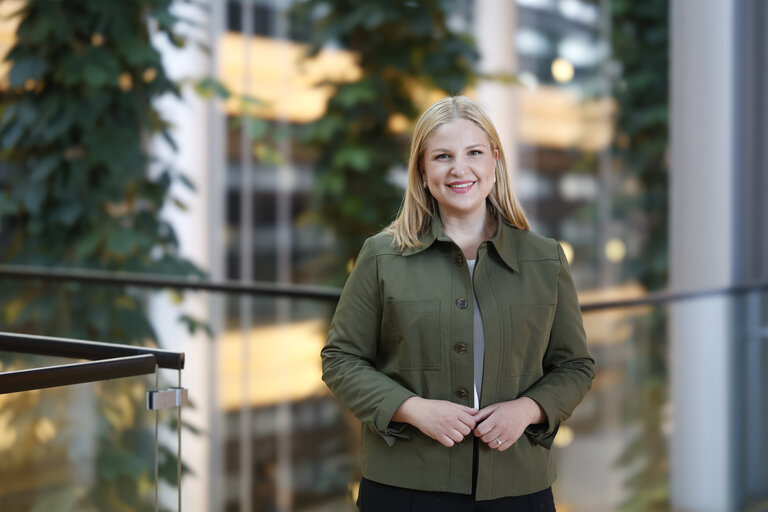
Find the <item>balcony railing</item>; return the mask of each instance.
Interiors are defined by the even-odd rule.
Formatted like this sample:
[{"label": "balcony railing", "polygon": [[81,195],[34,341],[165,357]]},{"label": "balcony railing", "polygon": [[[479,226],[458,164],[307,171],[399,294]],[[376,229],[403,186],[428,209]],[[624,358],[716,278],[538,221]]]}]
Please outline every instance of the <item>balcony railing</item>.
[{"label": "balcony railing", "polygon": [[[199,506],[204,510],[245,509],[240,506],[249,501],[251,510],[273,509],[353,511],[354,482],[358,480],[356,436],[360,426],[326,393],[318,377],[320,331],[341,292],[339,288],[251,283],[80,270],[0,266],[0,279],[93,286],[107,285],[152,290],[184,290],[216,297],[231,321],[217,329],[212,385],[216,388],[207,440],[211,443],[211,477],[203,483],[210,488],[210,502]],[[562,429],[554,448],[560,475],[554,489],[559,507],[574,511],[609,512],[629,503],[637,509],[651,509],[669,499],[671,457],[667,447],[673,427],[670,347],[679,341],[675,323],[685,308],[716,301],[724,314],[720,327],[736,355],[735,386],[745,391],[735,404],[737,439],[731,449],[738,462],[745,499],[732,510],[759,510],[768,484],[768,473],[762,469],[767,455],[753,442],[768,425],[764,418],[767,408],[760,386],[749,385],[765,373],[759,362],[768,358],[763,340],[768,318],[768,281],[711,289],[657,292],[633,299],[582,303],[589,343],[597,361],[597,376],[592,390]],[[265,304],[275,308],[274,315],[257,318]],[[249,314],[246,330],[236,318]],[[143,357],[135,353],[120,353],[113,357]],[[319,319],[316,325],[302,321],[307,318]],[[251,307],[240,308],[247,297]]]}]

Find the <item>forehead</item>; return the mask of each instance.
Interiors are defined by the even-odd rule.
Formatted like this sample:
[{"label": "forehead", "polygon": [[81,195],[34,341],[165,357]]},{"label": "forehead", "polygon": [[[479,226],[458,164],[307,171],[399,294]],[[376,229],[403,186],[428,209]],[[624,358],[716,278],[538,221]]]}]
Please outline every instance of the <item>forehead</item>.
[{"label": "forehead", "polygon": [[429,148],[438,144],[442,145],[450,143],[462,145],[486,144],[491,145],[487,134],[482,128],[472,121],[462,118],[458,118],[447,122],[435,128],[426,140],[426,147]]}]

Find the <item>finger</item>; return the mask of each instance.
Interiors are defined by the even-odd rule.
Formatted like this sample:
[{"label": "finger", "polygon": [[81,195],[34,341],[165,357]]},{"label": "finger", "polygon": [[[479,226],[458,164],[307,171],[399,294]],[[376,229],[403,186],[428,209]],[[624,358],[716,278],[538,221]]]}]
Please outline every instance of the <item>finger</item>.
[{"label": "finger", "polygon": [[462,435],[462,439],[471,433],[472,429],[472,428],[467,425],[463,423],[461,423],[456,427],[455,427]]},{"label": "finger", "polygon": [[[490,441],[486,441],[486,444],[492,449],[502,451],[504,451],[500,449],[505,447],[504,446],[507,444],[509,444],[498,436],[494,436]],[[501,442],[501,444],[498,443]]]},{"label": "finger", "polygon": [[495,428],[495,423],[492,421],[486,421],[478,424],[474,429],[475,436],[483,438],[485,436]]},{"label": "finger", "polygon": [[462,411],[474,417],[479,411],[475,408],[473,408],[459,404],[456,404]]},{"label": "finger", "polygon": [[464,436],[459,430],[453,429],[449,432],[449,438],[456,443],[463,441],[464,437]]},{"label": "finger", "polygon": [[493,443],[498,444],[495,440],[497,437],[503,441],[503,439],[501,439],[502,433],[499,429],[494,428],[487,433],[485,435],[481,436],[481,440],[487,444],[491,445]]},{"label": "finger", "polygon": [[474,416],[476,422],[479,423],[483,421],[487,418],[496,410],[496,406],[489,406],[482,409],[477,412]]},{"label": "finger", "polygon": [[443,445],[447,447],[451,447],[456,443],[445,434],[441,434],[437,440]]},{"label": "finger", "polygon": [[474,417],[470,415],[466,414],[461,414],[458,418],[461,423],[467,426],[470,430],[474,429],[477,423]]}]

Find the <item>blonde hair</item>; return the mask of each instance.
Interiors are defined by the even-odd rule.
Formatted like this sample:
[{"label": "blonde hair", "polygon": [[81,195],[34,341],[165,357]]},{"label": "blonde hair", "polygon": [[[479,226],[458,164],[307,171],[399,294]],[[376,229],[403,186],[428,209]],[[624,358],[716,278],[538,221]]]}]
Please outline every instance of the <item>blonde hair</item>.
[{"label": "blonde hair", "polygon": [[478,105],[464,95],[440,99],[422,113],[416,122],[412,138],[408,169],[408,180],[402,204],[396,218],[384,231],[393,235],[395,244],[400,250],[421,246],[418,236],[430,227],[432,218],[437,212],[437,203],[433,196],[423,187],[422,167],[425,148],[429,138],[435,129],[453,120],[464,119],[471,121],[481,128],[487,134],[492,150],[498,151],[495,169],[496,181],[487,199],[488,207],[492,214],[500,213],[504,220],[513,226],[525,230],[530,229],[530,224],[512,189],[512,184],[507,171],[505,157],[497,131],[490,120]]}]

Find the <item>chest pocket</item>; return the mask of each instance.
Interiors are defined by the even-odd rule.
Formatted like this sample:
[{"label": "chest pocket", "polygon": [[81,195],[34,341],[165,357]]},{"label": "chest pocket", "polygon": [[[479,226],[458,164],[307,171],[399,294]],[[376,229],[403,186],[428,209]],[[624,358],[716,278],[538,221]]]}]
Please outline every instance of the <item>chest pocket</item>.
[{"label": "chest pocket", "polygon": [[543,358],[548,345],[553,318],[554,305],[510,305],[511,335],[505,341],[504,350],[505,354],[503,371],[509,375],[528,375],[541,374],[543,370]]},{"label": "chest pocket", "polygon": [[440,349],[441,345],[440,318],[440,300],[435,298],[430,300],[391,300],[384,303],[382,319],[381,350],[384,364],[403,370],[439,370],[441,359]]}]

